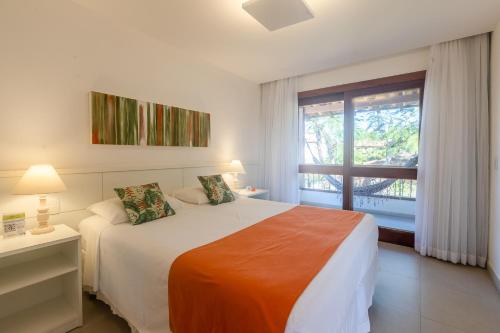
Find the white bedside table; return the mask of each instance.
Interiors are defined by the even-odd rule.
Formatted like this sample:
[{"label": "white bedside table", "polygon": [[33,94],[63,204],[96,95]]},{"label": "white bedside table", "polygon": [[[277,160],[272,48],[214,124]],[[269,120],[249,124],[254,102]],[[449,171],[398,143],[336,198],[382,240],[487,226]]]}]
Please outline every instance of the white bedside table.
[{"label": "white bedside table", "polygon": [[39,235],[32,235],[29,231],[23,236],[17,236],[10,238],[0,239],[0,332],[65,332],[82,325],[82,290],[80,256],[80,234],[66,225],[55,225],[55,230],[50,233]]},{"label": "white bedside table", "polygon": [[244,189],[234,191],[237,193],[241,196],[244,197],[252,198],[256,199],[269,200],[269,191],[266,189],[255,189],[255,191],[251,191]]}]

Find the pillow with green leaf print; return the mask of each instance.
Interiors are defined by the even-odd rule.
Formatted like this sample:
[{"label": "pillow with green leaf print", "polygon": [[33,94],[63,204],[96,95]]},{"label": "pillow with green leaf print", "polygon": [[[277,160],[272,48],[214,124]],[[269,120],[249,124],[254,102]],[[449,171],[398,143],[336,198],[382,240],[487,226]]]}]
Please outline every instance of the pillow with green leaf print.
[{"label": "pillow with green leaf print", "polygon": [[121,200],[128,216],[129,221],[134,225],[140,224],[158,219],[164,217],[174,215],[175,211],[171,207],[165,199],[162,191],[157,183],[145,184],[147,185],[132,186],[121,188],[114,188],[115,192]]},{"label": "pillow with green leaf print", "polygon": [[234,194],[226,183],[221,175],[213,175],[211,176],[198,176],[198,179],[202,185],[207,196],[209,200],[210,204],[215,205],[234,201],[236,199]]}]

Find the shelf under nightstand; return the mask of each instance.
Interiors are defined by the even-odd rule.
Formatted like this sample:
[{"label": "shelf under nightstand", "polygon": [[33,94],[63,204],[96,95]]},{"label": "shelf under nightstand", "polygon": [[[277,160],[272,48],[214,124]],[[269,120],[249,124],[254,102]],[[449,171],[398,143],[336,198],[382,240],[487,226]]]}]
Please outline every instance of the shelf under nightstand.
[{"label": "shelf under nightstand", "polygon": [[82,302],[80,256],[80,236],[77,232],[65,225],[57,225],[54,232],[41,235],[32,235],[28,232],[25,236],[17,236],[0,240],[0,332],[65,332],[82,325]]}]

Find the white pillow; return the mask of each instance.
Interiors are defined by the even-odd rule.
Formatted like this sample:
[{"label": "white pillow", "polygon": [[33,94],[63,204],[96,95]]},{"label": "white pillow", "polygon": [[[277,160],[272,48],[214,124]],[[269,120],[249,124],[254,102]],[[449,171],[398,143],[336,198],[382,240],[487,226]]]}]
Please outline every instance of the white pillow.
[{"label": "white pillow", "polygon": [[174,191],[172,195],[176,198],[185,202],[199,205],[204,204],[208,204],[209,201],[202,187],[188,187],[186,188],[181,188]]},{"label": "white pillow", "polygon": [[179,209],[183,208],[185,205],[185,203],[172,196],[167,195],[166,194],[165,199],[174,210],[176,211]]},{"label": "white pillow", "polygon": [[122,223],[129,222],[128,217],[121,200],[118,198],[113,198],[93,204],[87,208],[91,212],[102,217],[108,221],[113,224],[118,224]]}]

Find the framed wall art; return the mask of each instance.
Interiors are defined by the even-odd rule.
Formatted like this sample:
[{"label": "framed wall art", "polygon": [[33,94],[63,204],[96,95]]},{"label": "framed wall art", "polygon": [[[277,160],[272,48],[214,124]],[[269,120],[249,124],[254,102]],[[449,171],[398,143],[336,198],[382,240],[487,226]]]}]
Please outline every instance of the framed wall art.
[{"label": "framed wall art", "polygon": [[157,103],[148,102],[97,92],[90,92],[91,121],[92,125],[91,134],[92,144],[119,145],[170,146],[197,147],[208,147],[210,140],[210,114]]}]

